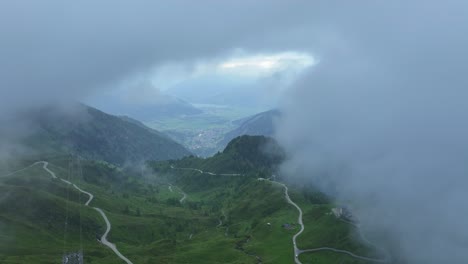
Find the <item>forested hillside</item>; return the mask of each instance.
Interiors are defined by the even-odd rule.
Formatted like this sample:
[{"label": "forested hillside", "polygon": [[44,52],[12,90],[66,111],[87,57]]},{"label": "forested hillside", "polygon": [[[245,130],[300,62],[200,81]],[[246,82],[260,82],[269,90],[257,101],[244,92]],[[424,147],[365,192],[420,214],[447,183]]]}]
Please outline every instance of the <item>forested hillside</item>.
[{"label": "forested hillside", "polygon": [[39,152],[60,154],[73,153],[88,159],[97,159],[121,165],[128,163],[136,163],[148,160],[157,160],[176,159],[191,154],[188,150],[165,135],[149,128],[140,123],[108,114],[94,108],[81,104],[76,104],[71,110],[65,111],[57,107],[51,106],[21,115],[23,122],[28,123],[30,131],[26,138],[21,139],[21,143],[30,148]]},{"label": "forested hillside", "polygon": [[187,167],[197,168],[216,173],[233,173],[237,174],[242,173],[260,172],[265,175],[272,174],[277,168],[285,156],[283,151],[274,139],[263,136],[248,136],[244,135],[233,139],[222,152],[219,152],[213,156],[208,158],[204,158],[189,156],[176,161],[172,161],[165,163],[158,163],[158,166],[171,165],[182,168]]}]

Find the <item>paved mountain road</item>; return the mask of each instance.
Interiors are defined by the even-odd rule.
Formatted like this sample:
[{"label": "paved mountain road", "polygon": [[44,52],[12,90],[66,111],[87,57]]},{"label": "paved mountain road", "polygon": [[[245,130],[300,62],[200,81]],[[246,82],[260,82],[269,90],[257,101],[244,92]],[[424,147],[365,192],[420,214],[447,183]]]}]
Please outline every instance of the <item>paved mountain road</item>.
[{"label": "paved mountain road", "polygon": [[194,168],[177,168],[172,165],[171,164],[171,169],[178,170],[187,170],[196,171],[202,174],[206,174],[214,176],[218,175],[223,176],[242,176],[243,174],[228,173],[224,173],[220,174],[211,172],[206,172],[202,170]]},{"label": "paved mountain road", "polygon": [[323,247],[319,248],[309,249],[304,250],[300,250],[300,253],[312,252],[325,251],[330,251],[338,253],[346,254],[354,258],[366,261],[380,263],[387,263],[389,262],[385,259],[377,259],[366,257],[360,256],[355,254],[351,252],[346,250],[342,250],[328,247]]},{"label": "paved mountain road", "polygon": [[279,182],[273,181],[268,180],[260,178],[259,180],[264,180],[269,181],[282,186],[284,189],[284,195],[287,202],[288,203],[292,205],[298,210],[299,214],[298,219],[297,221],[300,226],[300,230],[294,235],[292,239],[294,251],[294,260],[296,264],[301,264],[301,263],[298,258],[298,257],[303,251],[298,248],[296,240],[299,235],[304,231],[304,226],[302,218],[303,214],[302,209],[295,203],[290,199],[288,191],[288,187],[284,184]]},{"label": "paved mountain road", "polygon": [[[180,189],[179,187],[175,186],[174,187],[179,190],[178,191],[181,195],[182,193],[182,198],[178,201],[182,204],[187,197],[187,194]],[[173,185],[171,184],[169,184],[168,189],[171,191],[169,192],[173,192]]]},{"label": "paved mountain road", "polygon": [[[117,256],[128,264],[133,264],[132,262],[119,252],[115,244],[112,243],[107,240],[108,235],[111,230],[111,224],[106,215],[102,209],[95,207],[91,207],[95,210],[100,213],[106,224],[106,230],[105,232],[100,239],[102,244],[110,248]],[[41,161],[33,164],[33,165],[42,163],[43,165],[43,169],[47,171],[51,176],[53,178],[59,179],[63,182],[67,184],[72,185],[76,190],[89,196],[89,198],[85,204],[85,206],[89,206],[90,202],[94,199],[94,195],[90,193],[83,190],[71,182],[57,177],[54,172],[49,169],[47,167],[49,163],[45,161]]]},{"label": "paved mountain road", "polygon": [[301,227],[298,233],[295,234],[292,239],[293,243],[294,253],[294,260],[296,264],[302,264],[298,258],[300,254],[308,252],[328,251],[332,251],[338,253],[346,254],[357,259],[363,260],[371,262],[382,263],[387,263],[389,262],[387,258],[383,259],[378,259],[361,256],[355,254],[349,251],[328,247],[323,247],[310,249],[306,249],[302,250],[297,247],[297,237],[303,232],[305,228],[303,222],[302,215],[303,217],[303,212],[301,208],[295,203],[291,200],[288,191],[288,187],[284,184],[279,182],[266,179],[262,178],[257,179],[271,182],[280,185],[284,188],[284,193],[286,201],[297,209],[299,213],[298,219],[298,223]]},{"label": "paved mountain road", "polygon": [[[297,237],[302,234],[305,228],[303,222],[303,212],[301,208],[295,203],[291,199],[288,192],[288,187],[284,184],[276,181],[270,180],[273,176],[268,179],[260,178],[258,180],[270,181],[271,182],[279,185],[284,188],[284,194],[286,201],[297,209],[299,213],[298,219],[297,221],[300,226],[300,230],[294,235],[292,239],[294,252],[294,260],[296,264],[302,264],[299,259],[299,255],[303,253],[309,252],[328,251],[332,251],[338,253],[346,254],[357,259],[373,262],[382,263],[387,263],[389,262],[387,258],[383,259],[377,259],[360,256],[348,251],[329,247],[324,247],[309,249],[302,250],[297,247]],[[178,170],[189,170],[196,171],[202,174],[216,175],[225,176],[240,176],[244,174],[217,174],[210,172],[205,172],[199,169],[193,168],[177,168],[171,165],[171,169]]]},{"label": "paved mountain road", "polygon": [[128,264],[133,264],[132,262],[119,252],[115,244],[112,243],[107,240],[107,236],[111,229],[111,224],[106,215],[100,208],[93,207],[93,209],[94,209],[99,212],[104,219],[106,223],[107,228],[104,234],[101,238],[101,243],[105,245],[111,249],[117,256]]},{"label": "paved mountain road", "polygon": [[182,204],[187,197],[187,194],[180,189],[180,188],[176,186],[176,188],[181,195],[182,193],[182,198],[178,201]]}]

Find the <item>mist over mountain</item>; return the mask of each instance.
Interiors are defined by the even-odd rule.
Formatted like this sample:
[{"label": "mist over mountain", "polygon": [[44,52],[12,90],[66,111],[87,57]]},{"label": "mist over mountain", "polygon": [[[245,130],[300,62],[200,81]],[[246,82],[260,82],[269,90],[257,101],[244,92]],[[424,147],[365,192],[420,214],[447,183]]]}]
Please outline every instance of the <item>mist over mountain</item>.
[{"label": "mist over mountain", "polygon": [[[43,107],[33,111],[24,112],[18,119],[11,121],[24,125],[21,129],[17,127],[16,131],[12,129],[9,135],[3,135],[2,142],[6,145],[15,145],[27,152],[37,155],[42,154],[60,154],[71,153],[82,156],[84,158],[102,160],[121,165],[142,162],[149,160],[159,160],[179,158],[191,154],[185,148],[165,135],[135,122],[131,122],[127,119],[107,114],[94,108],[82,104],[70,103],[66,109],[56,106]],[[16,127],[16,123],[11,123],[12,127]],[[11,138],[12,142],[4,142]]]},{"label": "mist over mountain", "polygon": [[333,36],[317,52],[323,55],[320,63],[299,79],[285,97],[281,109],[282,119],[277,125],[277,138],[291,156],[284,166],[283,173],[288,174],[292,181],[311,182],[342,203],[348,204],[360,220],[367,233],[390,251],[396,263],[465,263],[468,259],[468,230],[464,223],[468,221],[467,199],[468,143],[465,136],[468,132],[468,110],[464,98],[468,97],[467,89],[466,66],[468,37],[460,33],[468,30],[467,2],[460,1],[371,1],[353,2],[337,6],[327,5],[318,22],[325,32],[322,36]]},{"label": "mist over mountain", "polygon": [[122,115],[129,116],[144,122],[148,122],[155,121],[166,118],[175,118],[183,116],[187,116],[201,114],[203,111],[197,108],[185,101],[176,97],[165,94],[158,94],[152,101],[148,100],[143,102],[130,102],[115,98],[108,98],[102,102],[96,102],[92,104],[107,112],[117,115]]},{"label": "mist over mountain", "polygon": [[280,118],[280,112],[277,110],[269,110],[255,115],[233,121],[232,123],[238,127],[230,131],[225,134],[223,139],[219,143],[220,146],[225,146],[233,139],[239,136],[246,135],[254,135],[273,136],[275,133],[275,122]]},{"label": "mist over mountain", "polygon": [[241,107],[263,109],[269,108],[275,103],[274,99],[267,96],[266,95],[269,88],[251,80],[247,79],[228,77],[212,76],[214,77],[201,77],[187,80],[175,85],[165,92],[169,94],[183,99],[191,103],[198,104],[209,104],[236,107]]}]

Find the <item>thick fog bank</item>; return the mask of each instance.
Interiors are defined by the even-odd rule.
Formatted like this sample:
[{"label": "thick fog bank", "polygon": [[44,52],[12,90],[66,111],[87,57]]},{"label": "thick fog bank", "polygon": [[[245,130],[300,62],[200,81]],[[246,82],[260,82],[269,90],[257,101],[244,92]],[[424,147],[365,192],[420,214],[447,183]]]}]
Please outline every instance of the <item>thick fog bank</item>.
[{"label": "thick fog bank", "polygon": [[468,203],[468,103],[467,49],[468,37],[463,33],[468,31],[468,6],[461,1],[405,3],[400,1],[385,4],[357,5],[345,12],[330,12],[338,16],[324,31],[324,44],[319,49],[320,63],[303,76],[284,99],[282,108],[283,118],[278,124],[278,139],[290,155],[290,160],[283,165],[283,172],[292,180],[313,182],[324,191],[336,197],[337,201],[351,206],[367,230],[371,232],[381,245],[389,246],[395,259],[404,263],[468,263]]}]

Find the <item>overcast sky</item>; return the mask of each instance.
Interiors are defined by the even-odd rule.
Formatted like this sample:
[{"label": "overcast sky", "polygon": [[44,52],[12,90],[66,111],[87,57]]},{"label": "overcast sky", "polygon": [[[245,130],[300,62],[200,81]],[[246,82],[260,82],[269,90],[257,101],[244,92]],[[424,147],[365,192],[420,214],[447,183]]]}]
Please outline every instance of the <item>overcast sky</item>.
[{"label": "overcast sky", "polygon": [[397,257],[409,263],[466,263],[468,259],[468,216],[467,195],[468,125],[467,91],[468,3],[461,0],[377,1],[278,1],[270,0],[246,1],[104,1],[0,1],[0,112],[5,113],[27,106],[59,101],[84,98],[104,89],[112,89],[131,79],[150,79],[163,88],[181,80],[200,75],[219,74],[237,68],[234,75],[243,78],[254,72],[256,77],[276,71],[272,58],[285,54],[302,54],[300,61],[310,57],[314,63],[295,73],[294,80],[289,81],[281,104],[284,118],[279,125],[278,139],[291,155],[291,160],[283,168],[288,178],[313,182],[338,199],[355,205],[356,213],[371,231],[385,235],[382,244],[390,244]]},{"label": "overcast sky", "polygon": [[309,47],[308,38],[300,32],[307,26],[310,15],[304,5],[304,1],[169,1],[50,1],[1,1],[0,6],[0,30],[2,41],[0,49],[0,98],[3,107],[21,106],[48,100],[62,100],[66,97],[76,99],[86,96],[98,89],[111,89],[125,79],[151,75],[157,67],[172,63],[181,63],[191,68],[197,61],[219,61],[240,49],[252,54],[259,52],[267,54],[289,51],[303,51]]}]

